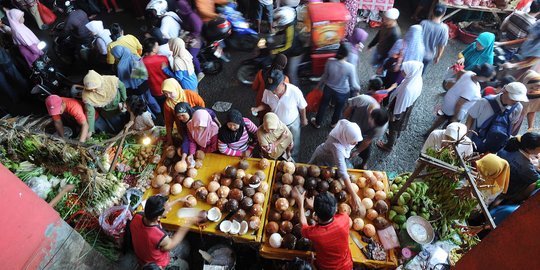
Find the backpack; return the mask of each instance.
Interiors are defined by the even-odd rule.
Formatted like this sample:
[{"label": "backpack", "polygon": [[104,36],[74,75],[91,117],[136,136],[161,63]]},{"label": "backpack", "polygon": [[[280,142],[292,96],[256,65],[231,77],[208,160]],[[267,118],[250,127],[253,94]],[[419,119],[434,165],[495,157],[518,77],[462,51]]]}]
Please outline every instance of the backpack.
[{"label": "backpack", "polygon": [[511,108],[501,111],[500,107],[496,99],[496,96],[483,97],[487,99],[494,112],[494,115],[487,119],[480,127],[477,131],[478,134],[473,134],[471,140],[476,144],[476,151],[483,153],[489,152],[492,153],[496,153],[505,146],[511,134],[512,125],[510,119],[510,115],[516,108],[519,103],[514,104]]}]

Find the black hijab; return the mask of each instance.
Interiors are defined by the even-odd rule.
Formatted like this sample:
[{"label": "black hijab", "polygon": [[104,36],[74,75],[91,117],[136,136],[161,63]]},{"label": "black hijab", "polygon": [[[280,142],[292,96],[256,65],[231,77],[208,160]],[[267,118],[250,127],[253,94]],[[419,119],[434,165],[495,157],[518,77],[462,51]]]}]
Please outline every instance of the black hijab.
[{"label": "black hijab", "polygon": [[[218,135],[220,141],[227,144],[237,142],[241,138],[244,131],[245,123],[242,115],[237,109],[231,109],[228,115],[226,123],[220,128]],[[227,123],[231,122],[239,125],[239,128],[235,131],[230,130],[227,125]]]},{"label": "black hijab", "polygon": [[189,103],[185,102],[180,102],[174,106],[176,107],[174,108],[175,114],[183,113],[187,113],[191,119],[194,110],[190,105]]}]

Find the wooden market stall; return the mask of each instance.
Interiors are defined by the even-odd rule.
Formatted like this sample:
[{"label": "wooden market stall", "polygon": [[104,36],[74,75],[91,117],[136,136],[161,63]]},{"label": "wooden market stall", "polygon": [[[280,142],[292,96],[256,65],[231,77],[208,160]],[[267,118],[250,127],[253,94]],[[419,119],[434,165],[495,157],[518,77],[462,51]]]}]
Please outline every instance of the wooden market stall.
[{"label": "wooden market stall", "polygon": [[502,23],[498,15],[499,14],[508,14],[514,11],[516,7],[520,1],[513,0],[508,2],[505,6],[499,6],[495,5],[494,1],[486,1],[492,3],[488,6],[482,6],[479,4],[483,1],[470,1],[470,4],[466,4],[467,1],[458,1],[461,3],[456,4],[457,1],[445,0],[440,0],[439,2],[454,10],[448,13],[444,16],[442,20],[444,21],[450,18],[458,13],[463,10],[477,11],[482,12],[488,12],[493,14],[495,19],[498,23]]}]

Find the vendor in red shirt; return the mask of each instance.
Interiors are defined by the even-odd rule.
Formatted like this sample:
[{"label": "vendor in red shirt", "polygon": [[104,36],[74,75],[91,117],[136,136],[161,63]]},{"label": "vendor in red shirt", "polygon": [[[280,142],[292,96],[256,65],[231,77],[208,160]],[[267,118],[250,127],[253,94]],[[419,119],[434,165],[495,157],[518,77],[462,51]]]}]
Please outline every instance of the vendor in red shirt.
[{"label": "vendor in red shirt", "polygon": [[[305,191],[301,194],[295,186],[292,191],[292,195],[295,199],[300,211],[300,221],[302,225],[302,236],[311,240],[316,254],[315,266],[319,270],[348,270],[353,269],[353,264],[351,254],[349,247],[349,216],[346,214],[336,214],[337,210],[337,202],[334,196],[328,192],[324,192],[319,194],[313,198],[305,199]],[[305,214],[304,201],[312,207],[315,212],[317,224],[309,227]]]},{"label": "vendor in red shirt", "polygon": [[179,227],[172,237],[169,237],[167,233],[163,229],[160,222],[160,218],[164,216],[170,210],[171,204],[167,203],[168,197],[160,195],[154,195],[147,199],[144,209],[144,214],[140,213],[135,214],[129,225],[134,252],[141,266],[154,263],[163,269],[170,263],[170,256],[169,252],[180,244],[188,232],[194,220],[188,220],[184,225]]},{"label": "vendor in red shirt", "polygon": [[52,117],[57,134],[62,138],[64,137],[64,125],[62,119],[62,117],[69,119],[70,118],[74,119],[77,122],[81,129],[79,139],[80,142],[85,142],[88,136],[88,130],[89,126],[87,120],[82,104],[82,103],[75,99],[62,97],[56,95],[52,95],[47,97],[45,101],[48,112],[51,117]]}]

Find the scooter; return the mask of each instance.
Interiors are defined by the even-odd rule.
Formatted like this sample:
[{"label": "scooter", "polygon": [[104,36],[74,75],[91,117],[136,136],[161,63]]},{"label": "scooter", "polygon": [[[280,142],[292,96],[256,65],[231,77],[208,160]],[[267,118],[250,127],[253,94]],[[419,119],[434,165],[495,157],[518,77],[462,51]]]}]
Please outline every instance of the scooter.
[{"label": "scooter", "polygon": [[237,11],[237,4],[232,2],[217,8],[218,12],[224,15],[227,20],[231,23],[232,27],[232,32],[231,36],[225,39],[226,44],[234,49],[244,51],[252,51],[256,47],[259,40],[258,32],[250,28],[249,24],[243,16],[241,12]]},{"label": "scooter", "polygon": [[220,73],[223,65],[221,61],[229,61],[223,51],[223,40],[229,37],[231,32],[231,23],[227,20],[221,17],[219,17],[203,25],[202,37],[203,36],[205,41],[198,55],[202,71],[208,75],[214,75]]}]

